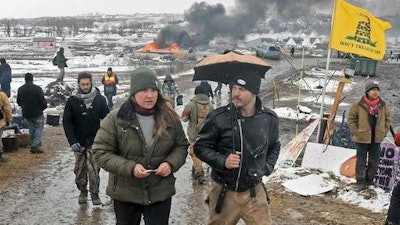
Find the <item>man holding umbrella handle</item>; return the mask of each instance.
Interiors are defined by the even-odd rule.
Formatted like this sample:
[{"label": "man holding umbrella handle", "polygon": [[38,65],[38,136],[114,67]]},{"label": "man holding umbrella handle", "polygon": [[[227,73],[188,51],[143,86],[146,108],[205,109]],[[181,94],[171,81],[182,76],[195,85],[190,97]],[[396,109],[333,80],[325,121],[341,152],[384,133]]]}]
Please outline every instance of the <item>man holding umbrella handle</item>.
[{"label": "man holding umbrella handle", "polygon": [[239,72],[232,77],[230,85],[232,97],[232,103],[208,113],[203,126],[198,134],[194,149],[196,156],[212,167],[211,177],[213,181],[208,197],[209,211],[207,224],[235,224],[242,218],[246,224],[271,224],[271,219],[266,188],[262,181],[262,176],[269,176],[272,172],[278,157],[280,149],[278,122],[278,117],[273,111],[262,106],[261,100],[257,96],[260,90],[261,78],[259,71],[250,69]]}]

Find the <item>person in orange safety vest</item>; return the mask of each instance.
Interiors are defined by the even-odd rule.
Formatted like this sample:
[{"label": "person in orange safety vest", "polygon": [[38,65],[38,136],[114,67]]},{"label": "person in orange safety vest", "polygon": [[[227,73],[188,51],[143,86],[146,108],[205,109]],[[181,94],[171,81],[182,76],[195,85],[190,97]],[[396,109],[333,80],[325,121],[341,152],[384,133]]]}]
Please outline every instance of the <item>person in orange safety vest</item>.
[{"label": "person in orange safety vest", "polygon": [[103,74],[102,83],[104,86],[104,95],[106,96],[109,109],[112,109],[113,105],[113,102],[112,97],[116,95],[117,89],[118,79],[115,73],[113,72],[111,67],[109,67],[106,73]]}]

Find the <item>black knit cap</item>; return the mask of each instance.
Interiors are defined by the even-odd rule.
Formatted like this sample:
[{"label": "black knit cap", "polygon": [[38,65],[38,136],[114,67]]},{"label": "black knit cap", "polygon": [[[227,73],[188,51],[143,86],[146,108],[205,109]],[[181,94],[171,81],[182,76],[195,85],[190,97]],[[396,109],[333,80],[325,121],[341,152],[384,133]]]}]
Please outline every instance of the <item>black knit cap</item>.
[{"label": "black knit cap", "polygon": [[27,73],[24,75],[25,81],[33,81],[33,75],[31,73]]},{"label": "black knit cap", "polygon": [[206,91],[204,87],[199,85],[199,87],[198,85],[195,89],[195,92],[193,93],[198,94],[206,94]]},{"label": "black knit cap", "polygon": [[233,85],[237,85],[241,86],[249,91],[255,95],[257,95],[258,94],[260,90],[261,78],[259,75],[258,71],[252,70],[248,71],[245,71],[239,74],[234,77]]}]

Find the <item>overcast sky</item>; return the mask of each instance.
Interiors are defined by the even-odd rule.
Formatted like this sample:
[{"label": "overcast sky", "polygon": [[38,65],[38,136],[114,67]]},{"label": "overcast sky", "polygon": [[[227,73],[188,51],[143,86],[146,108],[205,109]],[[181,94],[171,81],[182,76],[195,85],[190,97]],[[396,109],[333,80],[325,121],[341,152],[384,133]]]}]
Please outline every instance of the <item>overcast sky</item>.
[{"label": "overcast sky", "polygon": [[[155,12],[156,13],[184,13],[184,10],[189,8],[195,2],[201,2],[194,0],[2,0],[0,6],[0,18],[28,18],[48,16],[73,16],[88,13],[93,13],[122,14],[145,13]],[[226,7],[234,6],[234,0],[205,0],[210,4],[221,3]]]}]

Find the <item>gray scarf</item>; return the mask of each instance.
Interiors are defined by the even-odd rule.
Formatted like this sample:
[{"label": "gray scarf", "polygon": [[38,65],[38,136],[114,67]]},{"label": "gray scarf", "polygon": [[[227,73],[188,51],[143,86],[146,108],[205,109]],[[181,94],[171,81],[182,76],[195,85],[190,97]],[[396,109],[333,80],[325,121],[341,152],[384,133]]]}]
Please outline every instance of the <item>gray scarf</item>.
[{"label": "gray scarf", "polygon": [[90,107],[93,101],[97,94],[96,88],[92,87],[90,92],[86,94],[84,93],[79,89],[77,93],[76,92],[76,96],[84,101],[84,105],[85,103],[87,110]]}]

